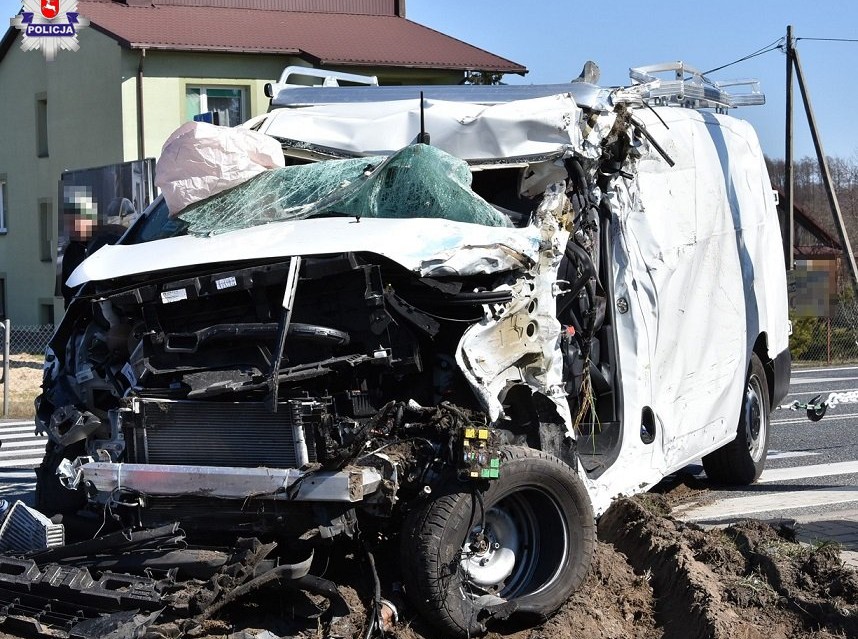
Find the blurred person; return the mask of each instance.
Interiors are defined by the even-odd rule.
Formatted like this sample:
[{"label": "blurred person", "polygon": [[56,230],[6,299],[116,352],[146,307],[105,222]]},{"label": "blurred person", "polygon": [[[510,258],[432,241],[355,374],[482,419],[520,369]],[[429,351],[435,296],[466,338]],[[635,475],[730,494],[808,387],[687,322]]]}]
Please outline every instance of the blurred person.
[{"label": "blurred person", "polygon": [[75,269],[87,257],[87,246],[98,226],[97,209],[89,189],[85,187],[66,187],[64,193],[62,215],[63,229],[68,240],[63,247],[59,258],[61,262],[61,287],[65,307],[67,308],[76,290],[67,286],[66,282]]},{"label": "blurred person", "polygon": [[122,197],[114,198],[107,207],[105,220],[99,220],[98,208],[89,187],[66,187],[63,205],[63,227],[68,239],[60,255],[61,265],[61,289],[65,307],[67,308],[77,289],[66,286],[66,282],[73,272],[88,256],[93,254],[104,245],[115,244],[138,216],[135,207],[129,199]]}]

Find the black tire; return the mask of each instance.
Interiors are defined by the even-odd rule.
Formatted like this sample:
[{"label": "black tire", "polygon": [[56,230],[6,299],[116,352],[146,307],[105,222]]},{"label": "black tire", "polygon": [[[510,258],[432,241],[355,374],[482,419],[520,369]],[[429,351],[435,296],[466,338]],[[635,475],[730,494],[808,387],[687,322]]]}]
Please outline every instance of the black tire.
[{"label": "black tire", "polygon": [[718,483],[733,485],[748,485],[757,480],[763,471],[767,456],[769,437],[771,408],[767,380],[764,367],[758,356],[752,353],[745,386],[735,440],[721,448],[703,457],[703,466],[708,478]]},{"label": "black tire", "polygon": [[449,637],[473,636],[486,631],[485,622],[494,615],[503,618],[511,614],[528,613],[542,619],[555,612],[585,579],[593,556],[595,540],[594,517],[589,497],[579,477],[570,467],[552,456],[534,449],[510,446],[501,451],[500,478],[484,483],[460,483],[405,519],[401,549],[403,577],[407,597],[423,617]]}]

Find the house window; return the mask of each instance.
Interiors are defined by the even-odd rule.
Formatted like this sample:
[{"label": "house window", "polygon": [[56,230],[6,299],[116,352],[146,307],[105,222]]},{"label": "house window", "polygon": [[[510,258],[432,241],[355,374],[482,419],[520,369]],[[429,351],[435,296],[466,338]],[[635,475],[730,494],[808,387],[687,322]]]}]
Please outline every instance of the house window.
[{"label": "house window", "polygon": [[55,322],[54,306],[53,302],[45,299],[40,299],[39,308],[39,323],[42,325],[53,325]]},{"label": "house window", "polygon": [[53,227],[52,202],[49,200],[39,200],[39,252],[41,261],[46,262],[53,262]]},{"label": "house window", "polygon": [[239,87],[195,87],[189,86],[186,90],[186,115],[188,120],[192,120],[196,115],[209,112],[216,114],[217,124],[224,126],[236,126],[248,119],[247,106],[247,89]]},{"label": "house window", "polygon": [[6,287],[5,289],[6,282],[5,277],[0,277],[0,320],[3,320],[7,319],[6,308]]},{"label": "house window", "polygon": [[7,184],[4,176],[0,176],[0,234],[5,234],[7,231],[6,218],[7,220]]},{"label": "house window", "polygon": [[48,157],[48,129],[47,106],[47,96],[38,96],[36,100],[36,113],[37,153],[38,157]]}]

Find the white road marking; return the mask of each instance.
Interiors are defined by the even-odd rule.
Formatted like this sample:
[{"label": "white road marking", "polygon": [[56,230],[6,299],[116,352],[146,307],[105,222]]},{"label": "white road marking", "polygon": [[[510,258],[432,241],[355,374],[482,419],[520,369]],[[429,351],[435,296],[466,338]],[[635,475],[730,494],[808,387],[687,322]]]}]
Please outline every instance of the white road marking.
[{"label": "white road marking", "polygon": [[834,377],[832,378],[818,378],[795,380],[796,379],[791,380],[791,385],[796,384],[810,384],[825,383],[845,381],[851,381],[858,380],[858,377]]},{"label": "white road marking", "polygon": [[[0,469],[5,468],[27,468],[32,469],[40,465],[42,461],[41,457],[37,458],[12,459],[10,460],[0,459]],[[2,487],[2,473],[0,473],[0,487]]]},{"label": "white road marking", "polygon": [[48,437],[45,435],[36,435],[32,432],[24,433],[17,433],[9,434],[0,432],[0,441],[4,442],[14,440],[18,440],[29,439],[35,441],[40,441],[44,442]]},{"label": "white road marking", "polygon": [[35,475],[33,471],[19,470],[5,471],[0,469],[0,483],[10,480],[24,480],[35,481]]},{"label": "white road marking", "polygon": [[26,426],[4,427],[0,428],[0,437],[4,436],[8,434],[23,433],[28,433],[31,435],[35,435],[35,429],[33,425]]},{"label": "white road marking", "polygon": [[811,373],[828,372],[835,371],[858,370],[858,366],[841,366],[839,367],[817,368],[793,368],[791,372],[793,375],[798,374]]},{"label": "white road marking", "polygon": [[673,514],[678,518],[689,521],[720,520],[766,512],[771,512],[843,503],[858,502],[858,486],[841,487],[778,492],[765,494],[723,499],[711,504],[700,506],[687,506],[676,509]]},{"label": "white road marking", "polygon": [[[813,423],[805,416],[782,419],[771,420],[771,425],[805,423],[809,425]],[[829,409],[823,419],[827,423],[834,420],[852,419],[858,417],[858,413],[836,414]]]},{"label": "white road marking", "polygon": [[43,445],[31,445],[29,450],[21,450],[20,448],[8,449],[4,445],[0,451],[0,460],[29,453],[30,457],[37,454],[41,455],[44,451]]},{"label": "white road marking", "polygon": [[29,439],[31,440],[19,441],[13,441],[3,440],[0,446],[0,453],[1,453],[10,449],[21,448],[43,449],[46,443],[46,439]]},{"label": "white road marking", "polygon": [[841,462],[785,468],[769,469],[765,469],[758,482],[762,483],[780,481],[785,481],[806,478],[831,476],[858,473],[858,461]]},{"label": "white road marking", "polygon": [[[41,463],[47,437],[43,435],[36,435],[33,422],[0,422],[0,468],[33,468]],[[0,483],[5,477],[0,475]]]},{"label": "white road marking", "polygon": [[821,454],[817,452],[801,451],[785,451],[769,450],[767,456],[767,460],[771,460],[792,458],[810,456],[815,456]]},{"label": "white road marking", "polygon": [[842,389],[836,389],[826,388],[821,390],[805,391],[798,392],[792,393],[794,392],[789,393],[788,397],[793,397],[803,395],[813,395],[818,394],[827,397],[827,393],[834,392],[842,393],[858,391],[858,388]]}]

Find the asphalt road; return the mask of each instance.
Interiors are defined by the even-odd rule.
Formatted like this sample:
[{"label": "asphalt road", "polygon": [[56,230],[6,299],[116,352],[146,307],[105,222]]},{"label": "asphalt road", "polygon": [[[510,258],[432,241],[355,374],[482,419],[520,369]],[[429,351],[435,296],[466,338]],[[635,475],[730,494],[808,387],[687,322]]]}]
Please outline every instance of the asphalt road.
[{"label": "asphalt road", "polygon": [[[858,400],[853,403],[839,403],[829,408],[821,421],[811,422],[803,410],[776,409],[772,414],[767,467],[758,483],[752,486],[738,489],[714,489],[705,495],[701,505],[680,508],[677,513],[684,518],[705,523],[722,523],[748,517],[763,519],[793,519],[799,522],[824,525],[836,531],[858,530]],[[793,370],[790,393],[782,405],[787,406],[794,401],[807,402],[818,396],[826,400],[833,393],[843,394],[858,390],[858,366]],[[701,472],[700,467],[690,467],[687,471],[693,473]],[[858,536],[854,544],[858,551]]]}]

